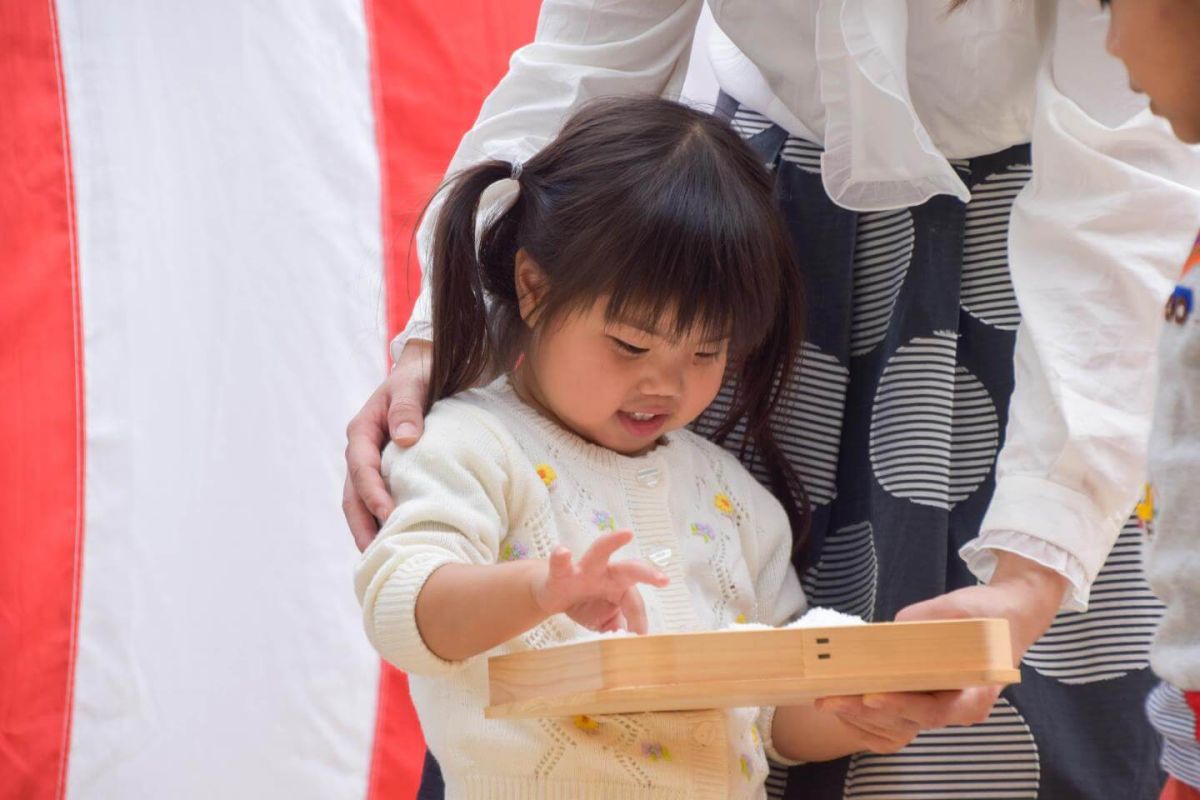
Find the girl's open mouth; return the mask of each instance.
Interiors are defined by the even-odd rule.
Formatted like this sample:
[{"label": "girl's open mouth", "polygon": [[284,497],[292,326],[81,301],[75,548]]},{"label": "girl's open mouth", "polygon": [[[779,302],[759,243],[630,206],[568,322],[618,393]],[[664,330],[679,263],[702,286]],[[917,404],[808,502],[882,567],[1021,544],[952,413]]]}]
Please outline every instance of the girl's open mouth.
[{"label": "girl's open mouth", "polygon": [[669,417],[669,414],[660,414],[649,412],[634,412],[618,411],[617,416],[628,431],[638,437],[644,437],[653,435],[659,432]]}]

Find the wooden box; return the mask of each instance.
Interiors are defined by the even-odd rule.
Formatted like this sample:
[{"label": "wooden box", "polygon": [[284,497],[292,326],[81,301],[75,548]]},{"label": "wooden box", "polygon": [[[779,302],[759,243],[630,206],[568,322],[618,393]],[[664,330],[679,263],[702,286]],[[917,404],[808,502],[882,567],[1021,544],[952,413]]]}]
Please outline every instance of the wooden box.
[{"label": "wooden box", "polygon": [[602,638],[537,650],[489,658],[490,704],[485,713],[488,718],[521,718],[797,704],[824,696],[903,691],[931,691],[1020,682],[1020,672],[1013,667],[1008,622],[1001,618],[944,621],[872,624],[840,627],[760,629]]}]

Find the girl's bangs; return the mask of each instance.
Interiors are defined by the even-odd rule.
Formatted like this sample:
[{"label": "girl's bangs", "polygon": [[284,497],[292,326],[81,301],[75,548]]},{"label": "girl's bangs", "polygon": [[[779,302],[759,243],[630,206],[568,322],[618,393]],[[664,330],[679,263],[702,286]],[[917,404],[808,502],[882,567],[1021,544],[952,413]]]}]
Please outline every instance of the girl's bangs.
[{"label": "girl's bangs", "polygon": [[588,233],[578,237],[569,257],[575,259],[566,304],[579,305],[598,295],[608,297],[607,318],[631,324],[676,341],[697,334],[705,341],[728,340],[731,355],[749,353],[766,338],[780,309],[779,286],[776,278],[780,254],[773,252],[779,241],[768,220],[774,209],[738,208],[738,198],[708,191],[687,194],[691,187],[672,186],[625,196],[611,211],[589,225]]}]

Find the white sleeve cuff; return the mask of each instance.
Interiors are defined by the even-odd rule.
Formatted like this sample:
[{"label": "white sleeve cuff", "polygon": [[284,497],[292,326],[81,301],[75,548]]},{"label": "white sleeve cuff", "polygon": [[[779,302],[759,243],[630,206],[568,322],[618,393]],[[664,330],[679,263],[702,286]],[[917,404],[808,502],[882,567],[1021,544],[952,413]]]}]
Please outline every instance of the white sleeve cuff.
[{"label": "white sleeve cuff", "polygon": [[390,354],[393,363],[397,362],[405,347],[410,340],[432,341],[432,327],[429,321],[413,317],[405,328],[390,343]]},{"label": "white sleeve cuff", "polygon": [[[1077,589],[1084,606],[1091,586],[1107,559],[1116,540],[1136,501],[1136,496],[1132,496],[1120,513],[1107,513],[1089,495],[1044,478],[1020,475],[1009,475],[999,479],[990,505],[981,525],[981,539],[998,532],[1017,532],[1063,551],[1075,559],[1082,571],[1083,579]],[[1009,544],[1019,555],[1027,555],[1023,547]],[[1029,551],[1028,557],[1039,560],[1037,549]],[[1116,501],[1110,505],[1114,508],[1126,504]],[[1057,569],[1052,562],[1049,567]]]},{"label": "white sleeve cuff", "polygon": [[779,754],[774,746],[772,734],[773,722],[777,707],[762,707],[756,722],[766,755],[771,762],[787,767],[795,766],[806,762],[786,758]]},{"label": "white sleeve cuff", "polygon": [[416,601],[427,580],[439,567],[457,560],[447,554],[430,552],[412,556],[402,561],[386,579],[376,595],[373,605],[364,609],[368,637],[385,660],[405,672],[421,675],[444,675],[454,671],[468,662],[450,662],[439,657],[428,648],[420,634],[415,615]]},{"label": "white sleeve cuff", "polygon": [[995,551],[1005,551],[1028,559],[1063,576],[1070,584],[1069,590],[1064,594],[1061,611],[1086,611],[1090,585],[1080,560],[1060,547],[1033,536],[1016,531],[988,531],[962,547],[958,552],[972,573],[983,583],[989,582],[995,570],[997,562]]}]

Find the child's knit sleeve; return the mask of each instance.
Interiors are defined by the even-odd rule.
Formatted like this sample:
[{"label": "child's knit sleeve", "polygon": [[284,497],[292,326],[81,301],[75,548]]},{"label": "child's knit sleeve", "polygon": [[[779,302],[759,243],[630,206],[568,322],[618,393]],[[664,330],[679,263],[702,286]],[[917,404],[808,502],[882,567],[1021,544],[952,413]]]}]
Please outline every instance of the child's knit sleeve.
[{"label": "child's knit sleeve", "polygon": [[515,442],[484,412],[453,401],[439,404],[427,418],[423,438],[406,450],[390,444],[383,454],[383,472],[397,506],[365,553],[356,572],[356,591],[363,609],[366,634],[383,658],[408,673],[441,675],[462,665],[444,661],[427,648],[418,631],[415,614],[416,599],[433,571],[446,564],[491,564],[497,561],[498,546],[516,512],[512,498],[522,498],[522,486],[514,486],[511,467]]}]

